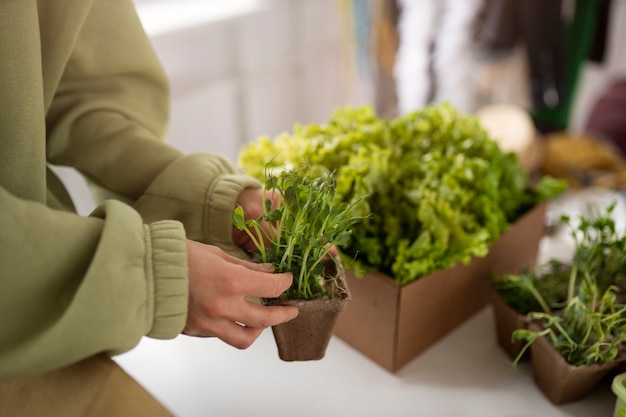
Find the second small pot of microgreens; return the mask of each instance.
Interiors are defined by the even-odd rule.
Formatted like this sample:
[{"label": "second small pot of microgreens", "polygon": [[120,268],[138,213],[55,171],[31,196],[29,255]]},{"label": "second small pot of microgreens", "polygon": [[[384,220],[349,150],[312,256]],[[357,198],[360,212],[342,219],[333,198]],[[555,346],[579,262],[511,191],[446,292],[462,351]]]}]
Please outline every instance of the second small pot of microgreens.
[{"label": "second small pot of microgreens", "polygon": [[246,219],[244,209],[239,206],[234,210],[233,223],[238,229],[246,232],[257,248],[257,262],[272,263],[277,273],[290,272],[294,275],[292,286],[277,299],[265,299],[264,304],[295,305],[299,310],[299,314],[294,320],[272,327],[280,358],[286,361],[320,360],[324,355],[338,317],[351,297],[346,284],[344,268],[338,259],[330,254],[332,250],[344,244],[350,239],[351,227],[361,219],[352,214],[352,205],[336,204],[334,199],[335,183],[333,176],[329,173],[319,176],[308,176],[303,170],[295,171],[284,171],[279,174],[266,176],[265,193],[279,193],[280,203],[275,207],[270,198],[265,198],[264,214],[257,219]]},{"label": "second small pot of microgreens", "polygon": [[577,286],[576,294],[561,311],[553,313],[534,312],[529,315],[534,320],[527,329],[517,329],[512,336],[528,341],[524,348],[532,345],[531,362],[534,380],[546,396],[555,404],[563,404],[578,400],[587,395],[603,377],[618,366],[625,339],[624,333],[626,306],[616,302],[615,287],[610,287],[603,293],[599,292],[596,283],[583,279],[582,285]]},{"label": "second small pot of microgreens", "polygon": [[[554,261],[552,273],[544,276],[532,275],[508,278],[507,284],[526,292],[529,298],[534,298],[534,309],[527,313],[531,326],[513,331],[512,339],[526,342],[514,361],[516,365],[526,350],[532,346],[533,373],[540,387],[553,402],[560,404],[581,398],[594,386],[602,372],[606,373],[621,360],[626,342],[626,304],[619,300],[623,297],[622,288],[626,267],[626,239],[622,233],[618,233],[611,215],[614,208],[614,204],[607,206],[605,214],[591,220],[580,216],[577,225],[566,215],[560,221],[570,226],[576,246],[571,264],[567,265]],[[545,353],[538,354],[540,347],[544,353],[547,349],[559,353],[558,362],[553,360],[556,356],[551,354],[548,361]],[[582,377],[589,374],[589,379]]]},{"label": "second small pot of microgreens", "polygon": [[[559,350],[572,366],[609,362],[616,358],[626,338],[626,304],[619,300],[626,270],[626,235],[618,232],[611,214],[615,207],[613,203],[606,207],[604,214],[591,219],[579,215],[577,224],[568,216],[563,216],[560,221],[570,227],[575,244],[575,251],[571,263],[566,265],[554,260],[548,272],[542,276],[533,275],[514,277],[508,277],[508,285],[526,292],[529,299],[534,299],[537,308],[524,311],[531,319],[542,324],[543,330],[537,333],[521,329],[514,334],[514,338],[527,341],[527,348],[539,336],[549,336],[552,345]],[[517,302],[522,299],[519,292]]]}]

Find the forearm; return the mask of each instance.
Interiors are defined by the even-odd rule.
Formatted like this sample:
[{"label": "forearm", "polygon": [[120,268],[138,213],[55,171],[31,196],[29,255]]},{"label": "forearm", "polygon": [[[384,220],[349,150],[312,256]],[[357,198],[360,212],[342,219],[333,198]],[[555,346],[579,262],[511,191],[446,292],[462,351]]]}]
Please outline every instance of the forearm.
[{"label": "forearm", "polygon": [[105,188],[130,199],[136,199],[162,170],[183,154],[163,143],[169,114],[169,88],[166,76],[135,13],[133,3],[128,0],[94,0],[78,31],[61,31],[59,36],[68,35],[55,40],[73,46],[68,52],[64,67],[46,113],[47,137],[46,152],[49,163],[75,167],[92,180]]},{"label": "forearm", "polygon": [[92,217],[83,217],[50,209],[40,204],[20,200],[0,188],[0,290],[0,379],[58,368],[100,352],[118,353],[132,348],[144,334],[156,337],[173,337],[183,330],[187,306],[187,264],[184,231],[178,222],[160,222],[147,227],[136,212],[121,203],[109,202],[97,209]]},{"label": "forearm", "polygon": [[185,156],[172,164],[159,175],[134,206],[147,222],[165,219],[174,219],[183,222],[189,239],[218,246],[233,256],[244,257],[245,253],[233,240],[232,216],[238,196],[244,188],[261,188],[260,182],[252,178],[238,173],[232,164],[220,155],[204,153]]}]

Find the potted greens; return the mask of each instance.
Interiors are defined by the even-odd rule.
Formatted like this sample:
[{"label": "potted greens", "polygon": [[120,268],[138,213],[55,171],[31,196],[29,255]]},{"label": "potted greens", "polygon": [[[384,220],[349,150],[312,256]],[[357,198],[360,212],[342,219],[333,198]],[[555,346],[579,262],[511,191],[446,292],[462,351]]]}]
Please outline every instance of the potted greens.
[{"label": "potted greens", "polygon": [[265,304],[278,305],[296,305],[300,312],[296,319],[272,328],[281,359],[288,361],[321,359],[324,355],[337,317],[350,299],[350,293],[346,284],[343,266],[338,260],[329,254],[333,248],[346,242],[350,235],[352,227],[359,219],[351,214],[351,206],[336,203],[334,199],[335,182],[333,176],[328,174],[314,178],[306,175],[303,170],[284,171],[277,175],[266,175],[265,192],[278,192],[282,203],[273,208],[271,199],[265,198],[264,214],[259,218],[246,220],[243,208],[238,205],[233,215],[233,223],[238,229],[246,232],[257,248],[257,261],[274,265],[276,272],[292,272],[294,278],[292,286],[278,298],[264,300]]},{"label": "potted greens", "polygon": [[626,323],[626,305],[616,302],[615,287],[608,288],[604,293],[599,293],[597,284],[585,280],[578,288],[577,295],[571,299],[561,311],[553,313],[533,312],[528,315],[533,321],[527,329],[518,329],[513,334],[513,339],[521,339],[527,342],[520,353],[520,357],[526,348],[530,345],[533,376],[537,384],[547,397],[555,404],[561,404],[577,400],[583,397],[611,370],[616,367],[626,338],[624,327]]},{"label": "potted greens", "polygon": [[[308,167],[311,173],[335,172],[336,183],[335,202],[352,206],[356,216],[367,217],[355,224],[347,240],[338,245],[343,261],[348,267],[346,275],[354,300],[338,321],[335,333],[354,347],[389,370],[395,371],[436,342],[486,304],[486,277],[497,257],[487,257],[491,247],[505,234],[513,232],[509,241],[519,245],[517,235],[528,230],[536,231],[515,251],[514,260],[501,272],[513,272],[533,261],[543,225],[543,209],[540,202],[564,189],[561,183],[542,180],[534,187],[514,154],[504,152],[482,127],[476,117],[458,112],[448,104],[439,104],[390,119],[378,117],[370,106],[339,108],[326,123],[295,126],[293,131],[273,138],[261,137],[241,151],[238,164],[246,173],[263,180],[266,164],[277,169]],[[514,231],[514,224],[527,217],[524,229]],[[503,248],[507,254],[511,248]]]},{"label": "potted greens", "polygon": [[575,249],[573,259],[570,263],[553,259],[542,265],[525,268],[518,274],[505,274],[491,279],[490,300],[494,316],[498,341],[502,348],[513,358],[517,357],[523,345],[520,340],[512,340],[511,336],[514,330],[528,326],[528,313],[539,311],[545,313],[550,313],[562,309],[568,299],[573,298],[576,286],[579,281],[579,276],[594,276],[599,290],[603,293],[610,285],[617,285],[618,296],[623,298],[624,275],[626,271],[626,237],[618,233],[612,214],[615,208],[615,202],[605,207],[605,212],[592,218],[580,216],[575,219],[568,216],[562,216],[554,227],[568,227],[574,241]]},{"label": "potted greens", "polygon": [[604,215],[589,219],[580,216],[576,225],[565,215],[560,221],[569,225],[576,243],[575,251],[571,264],[567,265],[552,260],[547,274],[543,275],[537,272],[505,277],[504,281],[495,287],[517,311],[528,310],[526,326],[521,326],[512,332],[512,341],[525,341],[513,363],[517,364],[530,347],[533,374],[537,384],[553,403],[560,404],[576,400],[586,395],[595,384],[621,361],[624,342],[626,338],[626,304],[619,300],[621,283],[626,269],[626,238],[616,232],[614,220],[610,216],[615,204],[608,206]]},{"label": "potted greens", "polygon": [[522,340],[514,340],[512,336],[514,331],[518,329],[527,328],[529,323],[528,314],[534,311],[551,312],[565,301],[569,277],[569,268],[558,260],[550,260],[547,265],[524,268],[517,274],[505,274],[496,278],[492,277],[489,299],[492,308],[498,345],[512,358],[519,360],[529,358],[527,354],[519,356],[524,344]]}]

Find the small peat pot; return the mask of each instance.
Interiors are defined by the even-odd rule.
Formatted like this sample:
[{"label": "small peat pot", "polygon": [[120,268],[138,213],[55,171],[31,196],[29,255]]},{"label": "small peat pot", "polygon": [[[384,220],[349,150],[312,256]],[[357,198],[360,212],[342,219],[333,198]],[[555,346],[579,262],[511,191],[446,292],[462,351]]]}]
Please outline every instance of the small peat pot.
[{"label": "small peat pot", "polygon": [[[616,366],[616,362],[593,365],[584,365],[574,366],[566,362],[565,358],[554,348],[544,336],[538,338],[531,346],[531,361],[534,380],[546,397],[555,405],[560,405],[572,402],[583,398],[596,386],[598,382]],[[531,329],[536,325],[531,324]]]},{"label": "small peat pot", "polygon": [[[524,343],[522,340],[513,340],[512,335],[515,330],[528,328],[529,321],[526,316],[516,311],[503,300],[496,290],[491,287],[488,291],[488,299],[492,307],[492,313],[494,321],[497,339],[498,344],[502,349],[511,359],[515,359],[521,353]],[[530,351],[528,348],[519,360],[526,360],[530,358]]]},{"label": "small peat pot", "polygon": [[351,295],[346,284],[345,272],[343,268],[337,268],[333,263],[326,263],[325,268],[325,284],[329,289],[330,297],[307,300],[265,300],[265,305],[289,305],[298,307],[299,313],[296,318],[288,322],[272,326],[272,330],[277,346],[280,359],[287,361],[300,361],[321,360],[325,355],[326,349],[333,333],[335,325],[339,316],[351,299]]},{"label": "small peat pot", "polygon": [[271,327],[277,346],[280,359],[287,361],[305,361],[322,359],[325,355],[326,349],[333,333],[336,321],[350,299],[347,293],[345,298],[339,299],[294,300],[274,301],[268,304],[275,305],[295,305],[299,310],[299,314],[294,320]]},{"label": "small peat pot", "polygon": [[[257,248],[258,261],[273,264],[276,273],[289,272],[293,274],[292,286],[277,298],[263,300],[265,305],[295,305],[299,310],[299,315],[289,322],[272,327],[280,358],[286,361],[320,360],[324,355],[338,317],[351,297],[347,288],[345,271],[338,257],[332,254],[333,247],[338,247],[350,239],[351,227],[363,218],[352,214],[353,203],[335,205],[333,197],[336,183],[332,173],[313,177],[307,175],[305,171],[295,171],[283,170],[276,177],[270,174],[266,177],[265,188],[273,195],[279,194],[281,203],[276,206],[272,200],[265,198],[264,213],[261,217],[248,219],[242,207],[238,205],[233,214],[233,223],[237,229],[245,232]],[[264,224],[271,225],[269,232],[264,228]]]}]

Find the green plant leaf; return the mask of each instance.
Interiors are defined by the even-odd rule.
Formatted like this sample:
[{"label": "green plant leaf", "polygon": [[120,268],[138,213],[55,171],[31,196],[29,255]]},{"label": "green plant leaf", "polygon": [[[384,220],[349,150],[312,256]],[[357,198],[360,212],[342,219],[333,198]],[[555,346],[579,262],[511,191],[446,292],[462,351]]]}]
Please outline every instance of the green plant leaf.
[{"label": "green plant leaf", "polygon": [[[259,249],[260,258],[274,265],[276,272],[292,272],[294,276],[293,286],[282,297],[290,299],[308,299],[328,296],[332,297],[332,287],[327,285],[328,278],[323,276],[323,261],[327,256],[330,247],[346,240],[343,236],[349,236],[349,231],[361,218],[350,213],[353,206],[334,200],[334,188],[336,183],[332,175],[312,176],[302,170],[281,170],[279,174],[273,175],[266,169],[265,191],[280,193],[282,204],[272,210],[272,203],[267,199],[264,205],[264,215],[259,219],[247,220],[242,227],[243,211],[240,207],[236,209],[233,218],[251,237]],[[273,232],[265,235],[270,242],[269,248],[265,248],[259,232],[261,220],[273,223]]]},{"label": "green plant leaf", "polygon": [[[326,123],[293,126],[293,132],[281,134],[274,138],[262,137],[241,151],[238,162],[244,171],[264,181],[268,172],[289,169],[306,169],[310,177],[322,177],[332,171],[335,183],[330,194],[334,202],[353,205],[352,214],[365,218],[354,225],[349,239],[342,240],[341,253],[368,269],[375,269],[391,275],[401,283],[408,283],[437,270],[445,269],[460,261],[467,262],[474,256],[485,256],[490,245],[521,215],[538,202],[562,193],[561,183],[547,179],[540,182],[537,190],[532,189],[527,175],[514,154],[503,152],[473,116],[462,114],[447,104],[438,104],[390,119],[379,118],[370,106],[339,108]],[[297,200],[299,206],[307,199],[302,196],[292,196],[290,190],[288,200]],[[268,178],[267,187],[275,188],[276,179]],[[316,205],[312,211],[322,214],[323,206]]]},{"label": "green plant leaf", "polygon": [[245,228],[246,224],[244,216],[244,211],[242,207],[241,206],[237,206],[232,216],[233,223],[235,227],[239,230],[243,230]]}]

